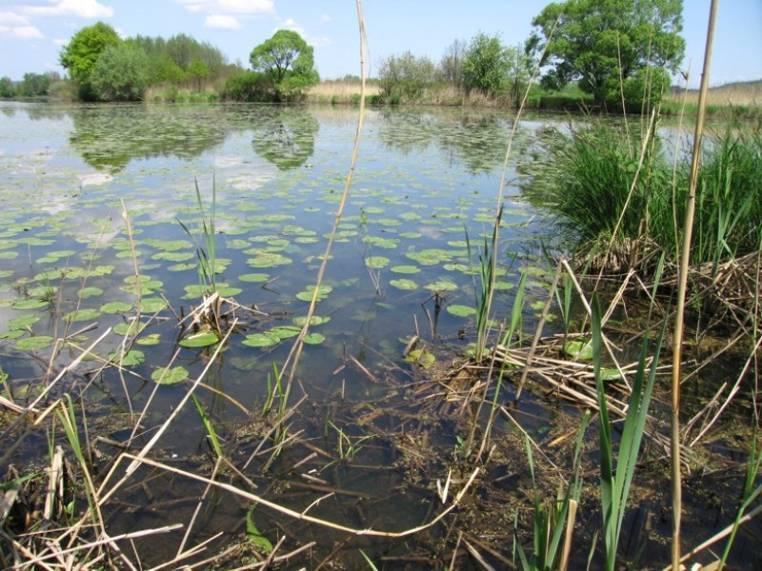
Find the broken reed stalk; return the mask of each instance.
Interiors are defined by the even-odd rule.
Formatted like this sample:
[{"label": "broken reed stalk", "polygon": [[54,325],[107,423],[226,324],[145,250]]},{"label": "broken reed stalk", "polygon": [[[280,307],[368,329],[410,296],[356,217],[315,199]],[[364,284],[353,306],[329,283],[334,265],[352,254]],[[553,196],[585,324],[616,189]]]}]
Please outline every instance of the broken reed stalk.
[{"label": "broken reed stalk", "polygon": [[[530,77],[522,99],[511,127],[502,166],[497,198],[495,214],[496,223],[493,234],[491,247],[492,251],[490,283],[484,312],[488,323],[493,301],[497,270],[498,249],[500,226],[500,219],[503,208],[508,165],[511,154],[513,141],[517,132],[521,117],[531,90],[539,75],[541,67],[538,63]],[[548,37],[548,41],[540,55],[538,62],[543,62],[549,44],[553,37],[561,15],[559,15],[552,28]],[[491,328],[489,326],[480,342],[482,346],[477,348],[476,354],[481,355]]]},{"label": "broken reed stalk", "polygon": [[362,130],[363,130],[365,111],[367,50],[367,41],[364,16],[362,6],[362,0],[356,0],[356,8],[359,28],[360,42],[360,73],[361,81],[360,104],[350,165],[345,181],[343,191],[317,275],[315,286],[304,324],[291,349],[282,367],[282,372],[289,370],[284,396],[286,403],[289,397],[306,336],[316,309],[320,288],[322,283],[338,229],[349,195],[358,158]]},{"label": "broken reed stalk", "polygon": [[684,325],[684,314],[686,302],[687,280],[689,270],[693,227],[696,205],[696,196],[706,102],[709,80],[716,16],[719,0],[712,0],[708,24],[703,67],[698,103],[698,109],[693,142],[693,151],[689,183],[689,190],[683,229],[683,239],[678,278],[678,297],[673,340],[672,399],[671,424],[672,503],[673,518],[672,541],[672,571],[679,571],[681,557],[680,534],[682,502],[681,489],[680,434],[680,385],[682,346]]},{"label": "broken reed stalk", "polygon": [[246,491],[227,483],[215,480],[156,461],[141,455],[122,453],[117,460],[115,466],[121,463],[122,459],[132,460],[132,464],[138,463],[150,466],[203,483],[210,485],[269,508],[277,512],[292,518],[357,536],[363,536],[393,538],[401,538],[416,534],[434,526],[459,505],[481,471],[482,467],[477,467],[472,471],[464,485],[452,501],[450,505],[429,521],[418,526],[400,531],[384,531],[367,528],[363,529],[354,528],[309,515],[305,511],[299,512],[276,503],[263,497]]}]

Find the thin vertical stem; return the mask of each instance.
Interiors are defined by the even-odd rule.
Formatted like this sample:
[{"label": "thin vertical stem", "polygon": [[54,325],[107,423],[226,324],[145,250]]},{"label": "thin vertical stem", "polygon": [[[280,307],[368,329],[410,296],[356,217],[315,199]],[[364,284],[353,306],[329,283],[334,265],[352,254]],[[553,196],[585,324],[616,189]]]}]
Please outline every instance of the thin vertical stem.
[{"label": "thin vertical stem", "polygon": [[690,261],[693,222],[694,222],[697,183],[701,152],[701,145],[704,125],[706,97],[708,89],[716,16],[719,0],[712,0],[707,31],[704,60],[698,104],[698,112],[694,135],[692,160],[689,183],[689,191],[683,229],[684,233],[678,279],[678,297],[673,340],[672,393],[671,444],[673,528],[672,539],[672,570],[676,571],[680,570],[680,535],[682,502],[681,487],[680,443],[680,389],[682,344],[684,329],[684,313],[686,301],[687,277]]}]

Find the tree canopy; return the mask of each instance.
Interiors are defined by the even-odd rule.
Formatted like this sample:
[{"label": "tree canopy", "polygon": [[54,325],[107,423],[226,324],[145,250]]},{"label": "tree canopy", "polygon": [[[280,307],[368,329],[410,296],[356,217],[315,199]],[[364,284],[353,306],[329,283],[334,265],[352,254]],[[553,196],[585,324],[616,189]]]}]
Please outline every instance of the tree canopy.
[{"label": "tree canopy", "polygon": [[279,30],[270,38],[253,49],[250,55],[250,62],[254,71],[261,73],[269,80],[276,97],[295,95],[319,81],[318,73],[314,68],[314,61],[313,48],[296,32],[289,30]]},{"label": "tree canopy", "polygon": [[101,100],[110,101],[137,101],[142,100],[149,81],[149,58],[141,48],[127,43],[121,43],[107,48],[98,59],[90,75],[90,83],[96,97]]},{"label": "tree canopy", "polygon": [[561,89],[569,82],[578,81],[580,88],[593,95],[597,103],[618,99],[622,81],[643,76],[643,70],[650,69],[663,87],[665,75],[663,69],[676,71],[683,58],[685,43],[680,34],[682,27],[682,0],[568,0],[549,4],[532,22],[535,28],[527,47],[537,55],[545,49],[543,65],[548,67],[542,81],[546,88]]},{"label": "tree canopy", "polygon": [[112,27],[102,22],[83,28],[76,33],[68,44],[64,46],[60,54],[60,63],[69,73],[72,79],[80,85],[80,95],[85,99],[92,99],[93,95],[90,83],[90,75],[100,55],[110,46],[115,46],[121,42],[119,36]]}]

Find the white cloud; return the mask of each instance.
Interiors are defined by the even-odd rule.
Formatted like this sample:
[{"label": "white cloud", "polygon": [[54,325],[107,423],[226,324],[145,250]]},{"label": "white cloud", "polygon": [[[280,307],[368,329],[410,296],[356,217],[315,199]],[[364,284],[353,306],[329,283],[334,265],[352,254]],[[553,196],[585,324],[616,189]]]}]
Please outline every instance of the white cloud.
[{"label": "white cloud", "polygon": [[68,40],[63,38],[56,38],[52,40],[55,45],[59,46],[63,46],[67,44],[68,42]]},{"label": "white cloud", "polygon": [[38,28],[34,26],[23,16],[14,12],[5,11],[0,13],[0,36],[22,39],[38,39],[44,37]]},{"label": "white cloud", "polygon": [[17,25],[28,25],[29,23],[27,19],[21,15],[13,12],[0,12],[0,25],[8,26]]},{"label": "white cloud", "polygon": [[320,17],[320,21],[323,23],[327,23],[332,21],[332,17],[330,15],[326,14],[322,14]]},{"label": "white cloud", "polygon": [[291,18],[288,18],[280,22],[275,29],[275,31],[283,29],[294,31],[303,37],[307,43],[315,47],[323,47],[332,44],[332,39],[324,36],[315,37],[307,33],[304,28]]},{"label": "white cloud", "polygon": [[281,29],[294,31],[304,37],[306,36],[304,28],[291,18],[289,18],[279,23],[275,30],[281,30]]},{"label": "white cloud", "polygon": [[49,2],[45,5],[36,4],[34,5],[26,5],[21,8],[23,12],[31,15],[50,16],[72,16],[89,19],[102,18],[108,18],[113,16],[114,12],[113,8],[103,4],[97,0],[46,0]]},{"label": "white cloud", "polygon": [[44,36],[37,27],[29,25],[19,26],[10,26],[0,25],[0,36],[6,36],[21,39],[37,39],[44,38]]},{"label": "white cloud", "polygon": [[206,12],[215,15],[238,14],[269,14],[274,12],[274,0],[175,0],[191,12]]},{"label": "white cloud", "polygon": [[234,17],[229,15],[211,14],[206,17],[204,25],[210,28],[226,29],[231,30],[237,30],[241,28],[239,21]]}]

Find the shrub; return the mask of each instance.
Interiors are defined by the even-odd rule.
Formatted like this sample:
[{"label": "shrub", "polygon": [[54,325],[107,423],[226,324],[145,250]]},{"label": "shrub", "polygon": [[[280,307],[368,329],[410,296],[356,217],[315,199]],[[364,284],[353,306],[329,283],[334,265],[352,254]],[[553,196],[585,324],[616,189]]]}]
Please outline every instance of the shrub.
[{"label": "shrub", "polygon": [[384,60],[379,70],[379,83],[382,95],[390,101],[399,103],[402,98],[412,101],[420,99],[426,90],[434,84],[436,77],[436,69],[431,60],[425,57],[416,57],[409,51],[397,56],[391,56]]},{"label": "shrub", "polygon": [[270,83],[264,75],[256,72],[245,71],[231,76],[226,82],[223,91],[224,98],[229,100],[254,102],[255,101],[265,101],[272,98],[272,93],[270,89]]},{"label": "shrub", "polygon": [[128,44],[123,43],[107,48],[100,56],[90,75],[90,83],[97,98],[104,101],[142,101],[149,79],[149,59],[143,50]]},{"label": "shrub", "polygon": [[466,89],[471,90],[475,89],[491,95],[495,95],[504,89],[508,82],[508,72],[510,65],[509,55],[497,36],[488,36],[484,34],[479,34],[472,39],[466,52],[463,64],[463,78]]}]

